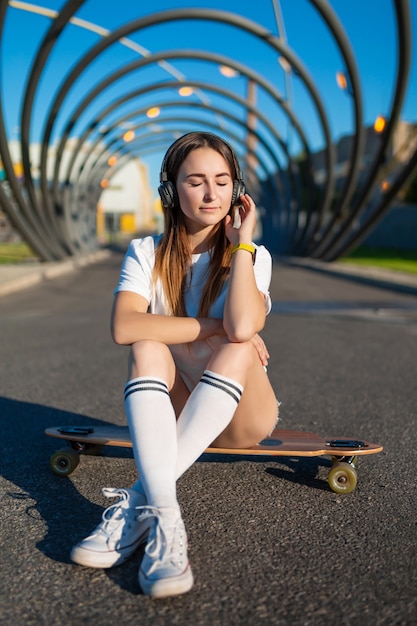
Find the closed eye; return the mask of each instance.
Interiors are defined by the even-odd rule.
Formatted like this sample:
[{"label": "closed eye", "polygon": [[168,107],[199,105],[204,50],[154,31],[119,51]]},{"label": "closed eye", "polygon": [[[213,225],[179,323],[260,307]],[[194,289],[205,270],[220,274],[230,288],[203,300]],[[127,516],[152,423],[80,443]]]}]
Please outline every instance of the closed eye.
[{"label": "closed eye", "polygon": [[[207,177],[203,174],[198,174],[194,173],[187,176],[186,179],[189,185],[193,187],[196,187],[202,184]],[[229,174],[223,172],[216,175],[215,180],[217,185],[221,186],[225,186],[231,182],[231,178]]]}]

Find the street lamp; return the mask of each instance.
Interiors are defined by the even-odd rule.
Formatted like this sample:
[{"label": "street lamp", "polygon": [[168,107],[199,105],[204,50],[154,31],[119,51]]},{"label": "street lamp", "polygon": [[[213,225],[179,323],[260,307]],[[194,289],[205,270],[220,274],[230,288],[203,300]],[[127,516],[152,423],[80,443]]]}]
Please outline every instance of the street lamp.
[{"label": "street lamp", "polygon": [[228,66],[224,65],[220,65],[219,68],[220,73],[224,76],[228,78],[233,78],[238,76],[239,75],[238,71]]},{"label": "street lamp", "polygon": [[386,121],[385,117],[380,115],[376,119],[374,123],[374,128],[375,132],[379,134],[383,132],[385,128],[386,124]]},{"label": "street lamp", "polygon": [[192,95],[194,90],[189,86],[182,86],[178,91],[179,95],[183,97],[188,97]]},{"label": "street lamp", "polygon": [[352,87],[349,78],[346,74],[345,72],[339,71],[336,74],[336,81],[338,86],[341,90],[346,91],[349,95],[353,95],[352,91]]},{"label": "street lamp", "polygon": [[152,118],[151,119],[159,116],[160,114],[160,108],[158,107],[151,107],[151,108],[147,110],[146,114],[148,118]]},{"label": "street lamp", "polygon": [[131,142],[135,137],[135,134],[133,130],[127,130],[123,135],[123,140],[127,143]]}]

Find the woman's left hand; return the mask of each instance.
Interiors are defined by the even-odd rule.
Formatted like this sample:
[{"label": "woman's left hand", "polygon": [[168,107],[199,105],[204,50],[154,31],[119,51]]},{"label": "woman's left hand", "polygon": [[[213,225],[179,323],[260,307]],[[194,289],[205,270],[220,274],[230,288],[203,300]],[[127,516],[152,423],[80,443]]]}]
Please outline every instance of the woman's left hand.
[{"label": "woman's left hand", "polygon": [[234,245],[241,243],[251,243],[253,239],[253,235],[256,223],[256,207],[254,202],[248,194],[244,194],[239,198],[241,205],[234,207],[234,211],[239,211],[240,225],[237,229],[233,225],[234,221],[230,215],[226,217],[226,235],[229,241]]},{"label": "woman's left hand", "polygon": [[265,344],[263,340],[260,335],[256,333],[251,340],[252,345],[254,346],[257,352],[261,362],[264,367],[268,366],[269,353]]}]

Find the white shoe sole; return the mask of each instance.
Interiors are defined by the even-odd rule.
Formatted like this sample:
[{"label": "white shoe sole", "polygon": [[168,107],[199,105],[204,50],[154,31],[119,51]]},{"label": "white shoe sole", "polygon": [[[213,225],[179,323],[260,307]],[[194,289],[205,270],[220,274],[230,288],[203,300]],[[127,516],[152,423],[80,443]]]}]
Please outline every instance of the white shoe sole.
[{"label": "white shoe sole", "polygon": [[139,538],[136,542],[129,546],[122,549],[112,551],[102,552],[95,551],[84,547],[80,544],[77,544],[72,550],[70,554],[71,560],[76,564],[88,567],[106,569],[123,564],[138,548],[142,544],[146,542],[147,536],[147,532],[145,535]]},{"label": "white shoe sole", "polygon": [[152,598],[162,598],[184,594],[192,588],[194,581],[190,565],[188,563],[186,570],[179,576],[168,578],[163,578],[156,580],[148,579],[141,569],[139,571],[139,584],[144,594]]}]

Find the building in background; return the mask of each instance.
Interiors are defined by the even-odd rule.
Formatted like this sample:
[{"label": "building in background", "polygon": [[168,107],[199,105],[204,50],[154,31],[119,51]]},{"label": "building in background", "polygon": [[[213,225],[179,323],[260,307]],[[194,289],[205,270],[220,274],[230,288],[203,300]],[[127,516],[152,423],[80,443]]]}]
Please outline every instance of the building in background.
[{"label": "building in background", "polygon": [[[117,162],[114,175],[110,176],[111,170],[108,170],[109,178],[102,179],[101,184],[102,190],[97,207],[97,236],[102,243],[120,235],[127,238],[139,233],[148,232],[157,232],[161,231],[162,215],[159,199],[155,199],[155,191],[151,189],[147,167],[138,157],[129,161],[117,171]],[[42,147],[38,144],[32,144],[30,149],[31,163],[31,172],[35,186],[39,183],[39,166]],[[19,236],[13,229],[0,207],[0,241],[19,240]],[[77,144],[77,140],[69,140],[63,155],[59,175],[60,184],[64,179],[70,162]],[[9,145],[17,178],[23,181],[23,170],[20,153],[20,143],[12,140]],[[53,180],[55,160],[55,152],[52,148],[48,154],[48,179]],[[91,148],[85,143],[72,166],[76,169]],[[99,144],[91,153],[90,158],[93,162],[102,152],[102,148]],[[7,194],[7,183],[0,161],[0,180]]]},{"label": "building in background", "polygon": [[158,231],[158,223],[154,208],[154,194],[149,185],[149,179],[146,167],[137,157],[127,163],[109,179],[103,179],[101,183],[103,190],[97,208],[97,233],[100,240],[109,235],[131,236],[137,233]]}]

